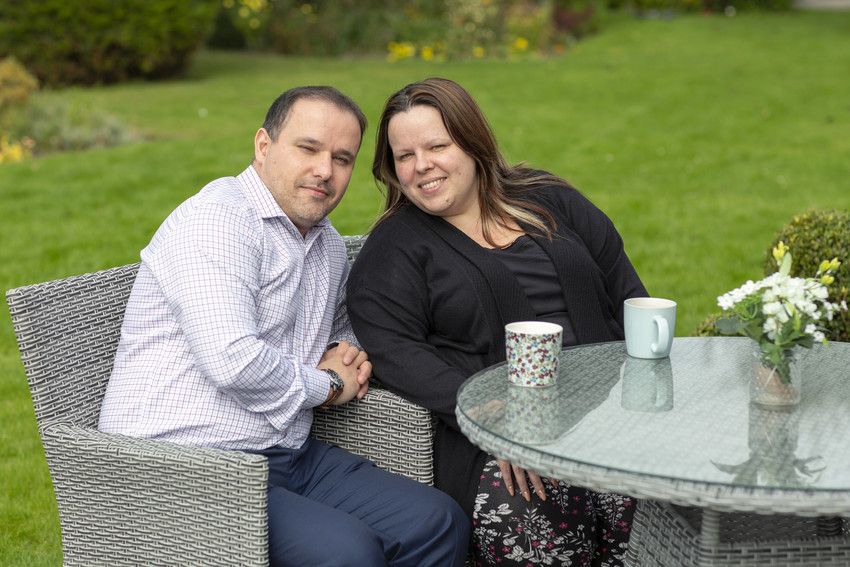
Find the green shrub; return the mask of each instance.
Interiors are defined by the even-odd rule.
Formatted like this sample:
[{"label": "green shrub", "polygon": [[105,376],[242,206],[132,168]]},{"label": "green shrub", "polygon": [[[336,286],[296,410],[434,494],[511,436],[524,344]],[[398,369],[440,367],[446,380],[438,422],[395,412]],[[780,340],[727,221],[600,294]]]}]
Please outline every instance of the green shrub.
[{"label": "green shrub", "polygon": [[784,11],[789,10],[793,7],[793,0],[701,0],[702,9],[709,11],[722,13],[727,12],[731,8],[738,10]]},{"label": "green shrub", "polygon": [[79,0],[72,2],[65,0],[38,0],[40,1],[4,2],[0,12],[0,55],[10,54],[15,56],[44,83],[49,85],[107,83],[122,81],[132,78],[162,78],[177,74],[184,70],[192,53],[200,46],[210,29],[218,7],[218,0]]},{"label": "green shrub", "polygon": [[[765,275],[772,273],[777,270],[772,255],[772,249],[781,240],[789,247],[793,260],[791,275],[804,277],[815,275],[821,262],[837,257],[842,263],[835,275],[835,282],[831,288],[830,301],[838,303],[842,301],[850,302],[850,211],[836,210],[810,210],[796,216],[778,232],[773,241],[766,251],[765,262]],[[837,314],[833,321],[824,323],[827,330],[827,337],[831,340],[850,342],[850,312],[844,311]]]},{"label": "green shrub", "polygon": [[[850,302],[850,212],[838,210],[810,210],[796,216],[778,232],[765,253],[764,270],[765,276],[772,274],[777,268],[771,251],[782,240],[789,249],[793,259],[791,276],[811,277],[816,273],[821,262],[837,257],[842,263],[835,275],[835,283],[831,286],[830,299],[833,303]],[[832,321],[825,322],[827,339],[850,343],[850,312],[842,311],[837,313]],[[722,335],[714,327],[714,323],[722,315],[718,312],[710,315],[699,324],[696,330],[697,336],[718,336]]]},{"label": "green shrub", "polygon": [[718,311],[719,312],[712,313],[699,323],[696,329],[695,334],[696,336],[705,337],[725,336],[716,328],[715,324],[718,319],[722,317],[722,312]]},{"label": "green shrub", "polygon": [[410,1],[400,2],[392,0],[314,0],[307,2],[300,0],[278,0],[270,4],[266,40],[266,47],[281,53],[311,55],[339,55],[363,53],[383,53],[391,41],[403,41],[414,37],[417,43],[434,42],[445,34],[445,0]]},{"label": "green shrub", "polygon": [[8,57],[0,60],[0,131],[5,131],[11,128],[12,124],[16,117],[14,115],[22,112],[28,102],[30,95],[38,89],[38,81],[13,57]]},{"label": "green shrub", "polygon": [[43,100],[36,98],[31,101],[25,113],[23,122],[19,124],[17,133],[19,138],[31,140],[31,148],[35,154],[42,154],[51,152],[80,150],[99,147],[110,147],[141,139],[141,135],[128,128],[118,118],[93,108],[84,108],[69,105],[66,101],[53,99]]},{"label": "green shrub", "polygon": [[[696,11],[711,12],[730,15],[734,15],[737,10],[752,10],[777,11],[790,10],[793,5],[793,0],[624,0],[619,5],[628,5],[639,14],[650,15],[665,13]],[[612,4],[609,0],[609,6],[613,7],[619,0]]]},{"label": "green shrub", "polygon": [[29,157],[32,152],[33,140],[23,136],[19,136],[14,132],[15,128],[23,119],[31,94],[38,89],[38,82],[14,57],[8,57],[0,60],[0,164],[20,161]]},{"label": "green shrub", "polygon": [[232,8],[222,6],[219,10],[214,21],[213,30],[206,42],[207,46],[220,49],[238,50],[247,47],[247,40],[244,33],[236,24]]},{"label": "green shrub", "polygon": [[[207,42],[210,47],[229,49],[264,49],[268,47],[268,37],[269,25],[273,16],[272,5],[281,0],[222,0],[214,25],[213,31]],[[311,6],[308,2],[293,3],[297,6]]]},{"label": "green shrub", "polygon": [[[573,38],[580,38],[598,31],[600,26],[597,11],[601,8],[596,0],[558,0],[553,3],[551,15],[556,32],[561,32]],[[557,46],[559,37],[554,42]]]},{"label": "green shrub", "polygon": [[222,0],[222,9],[208,45],[219,47],[239,47],[241,41],[247,48],[266,49],[287,54],[326,56],[387,53],[390,61],[416,57],[429,60],[493,56],[500,57],[559,51],[572,39],[593,31],[597,25],[591,0],[562,0],[556,4],[571,7],[555,13],[556,3],[552,0],[270,0]]}]

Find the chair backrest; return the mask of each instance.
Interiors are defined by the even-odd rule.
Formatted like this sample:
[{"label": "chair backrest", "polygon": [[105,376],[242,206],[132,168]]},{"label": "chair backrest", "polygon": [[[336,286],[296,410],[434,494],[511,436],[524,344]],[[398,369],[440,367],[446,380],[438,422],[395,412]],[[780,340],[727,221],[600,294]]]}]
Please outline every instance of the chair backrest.
[{"label": "chair backrest", "polygon": [[117,346],[126,303],[138,268],[138,263],[97,272],[8,290],[6,295],[39,426],[54,421],[89,427],[96,427],[103,397]]},{"label": "chair backrest", "polygon": [[[52,422],[62,422],[87,427],[96,427],[102,402],[118,343],[126,304],[140,264],[136,263],[93,273],[12,289],[6,295],[39,426]],[[345,237],[349,261],[353,261],[366,238],[362,236]]]}]

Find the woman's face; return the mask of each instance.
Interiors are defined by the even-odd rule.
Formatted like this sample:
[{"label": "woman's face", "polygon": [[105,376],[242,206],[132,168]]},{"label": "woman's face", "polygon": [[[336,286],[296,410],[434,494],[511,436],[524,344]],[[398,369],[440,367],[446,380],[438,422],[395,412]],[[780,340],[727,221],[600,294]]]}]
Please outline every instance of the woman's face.
[{"label": "woman's face", "polygon": [[392,116],[388,124],[388,138],[397,176],[401,184],[404,195],[419,208],[427,213],[444,218],[453,224],[462,219],[477,219],[479,215],[476,166],[472,158],[456,145],[445,128],[441,114],[432,106],[420,105]]}]

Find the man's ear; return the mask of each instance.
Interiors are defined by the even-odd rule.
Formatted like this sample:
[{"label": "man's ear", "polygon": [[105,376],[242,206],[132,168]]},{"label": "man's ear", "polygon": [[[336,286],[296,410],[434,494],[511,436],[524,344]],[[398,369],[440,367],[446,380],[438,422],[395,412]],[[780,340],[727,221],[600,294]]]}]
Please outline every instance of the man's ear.
[{"label": "man's ear", "polygon": [[254,156],[255,162],[261,165],[264,163],[268,150],[268,149],[272,142],[270,137],[265,128],[260,128],[255,135],[254,146],[255,155]]}]

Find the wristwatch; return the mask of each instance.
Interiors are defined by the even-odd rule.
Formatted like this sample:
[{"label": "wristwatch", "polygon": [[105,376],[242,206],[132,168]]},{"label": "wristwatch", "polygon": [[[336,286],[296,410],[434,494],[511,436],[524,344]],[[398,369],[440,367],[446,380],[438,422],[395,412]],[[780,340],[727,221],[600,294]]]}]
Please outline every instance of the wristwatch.
[{"label": "wristwatch", "polygon": [[331,369],[323,368],[318,369],[321,370],[329,375],[331,391],[330,397],[320,406],[320,410],[326,408],[332,405],[335,400],[342,394],[345,385],[343,380],[337,372]]}]

